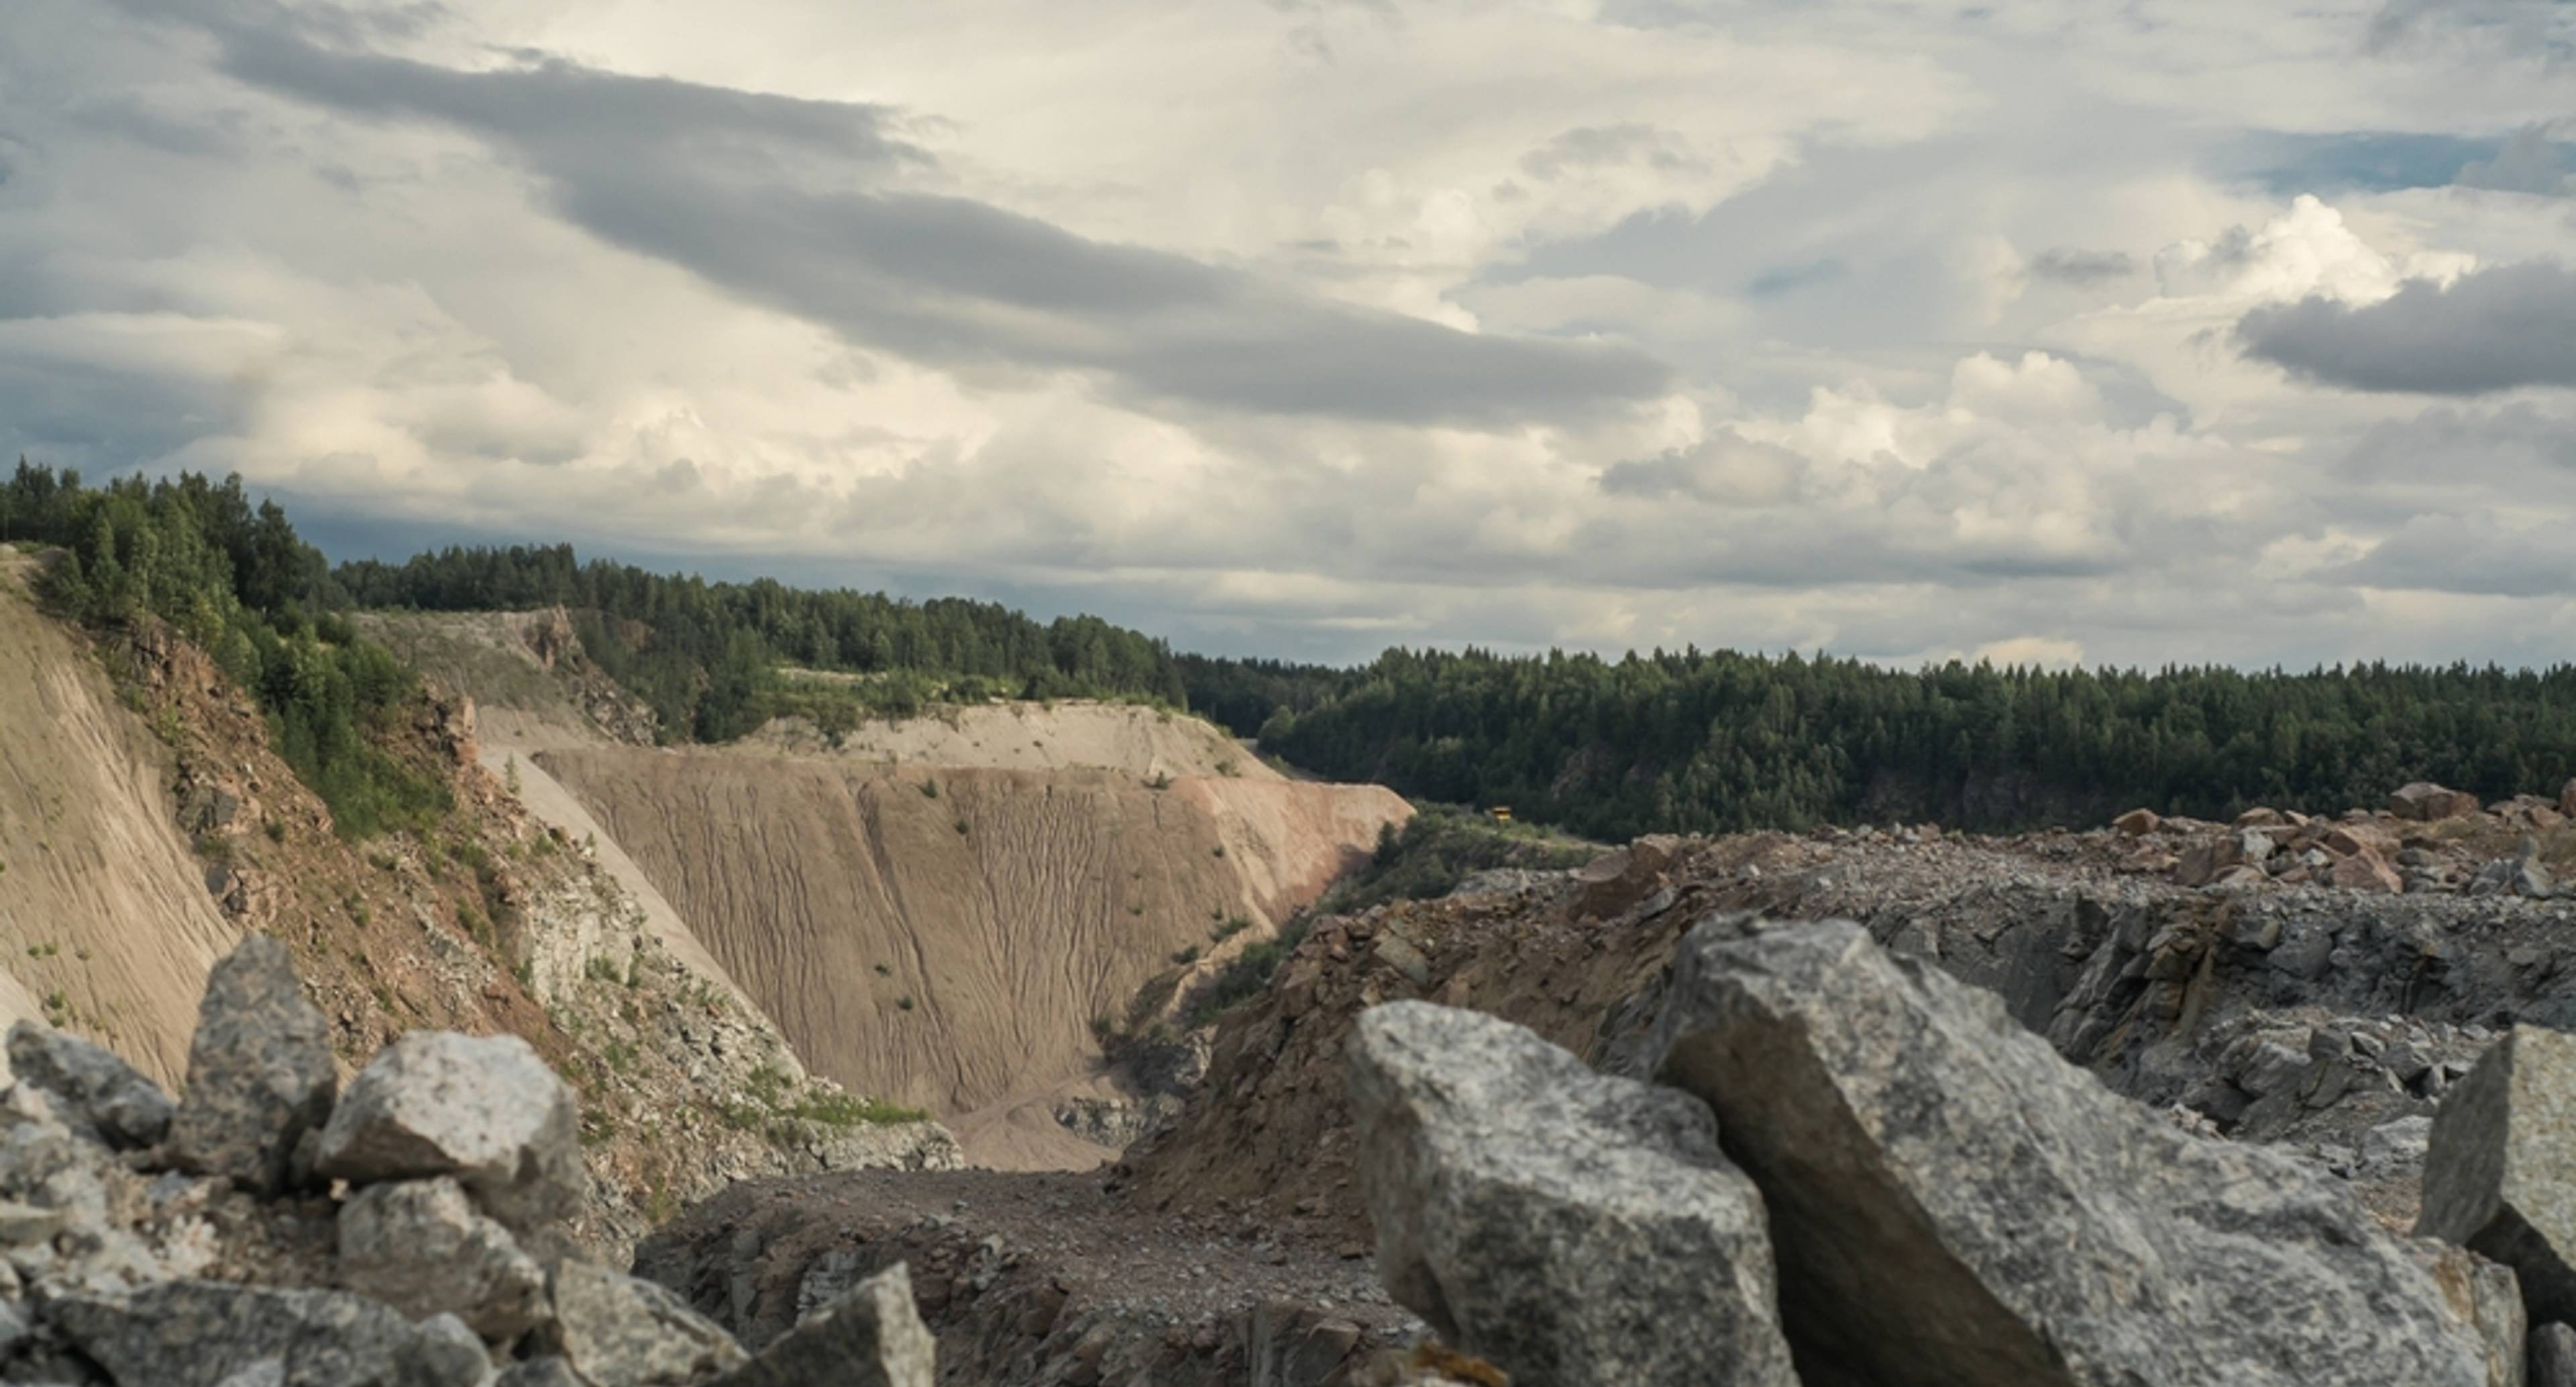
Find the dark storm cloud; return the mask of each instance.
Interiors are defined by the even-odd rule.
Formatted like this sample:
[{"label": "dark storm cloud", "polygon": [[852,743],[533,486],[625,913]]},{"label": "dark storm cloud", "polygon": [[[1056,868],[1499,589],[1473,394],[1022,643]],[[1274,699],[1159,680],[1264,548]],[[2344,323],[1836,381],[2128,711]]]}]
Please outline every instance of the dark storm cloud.
[{"label": "dark storm cloud", "polygon": [[2093,251],[2074,248],[2059,247],[2042,251],[2030,260],[2028,270],[2034,277],[2075,285],[2090,285],[2124,277],[2134,272],[2136,266],[2133,257],[2122,251]]},{"label": "dark storm cloud", "polygon": [[2533,385],[2576,386],[2576,272],[2551,262],[2528,262],[2472,272],[2446,287],[2427,281],[2410,281],[2388,300],[2357,309],[2323,297],[2255,310],[2238,323],[2236,336],[2249,355],[2273,362],[2306,379],[2363,391],[2474,395]]},{"label": "dark storm cloud", "polygon": [[900,114],[878,106],[804,100],[605,72],[550,58],[481,73],[320,47],[281,23],[215,22],[225,71],[244,82],[354,116],[447,123],[491,140],[541,177],[564,215],[606,241],[680,265],[738,295],[827,325],[855,341],[949,364],[1096,373],[1118,394],[1237,410],[1427,424],[1495,426],[1585,414],[1658,395],[1671,379],[1664,364],[1625,346],[1469,334],[1404,316],[1336,304],[1173,254],[1100,242],[981,202],[885,189],[888,178],[929,158],[902,137]]}]

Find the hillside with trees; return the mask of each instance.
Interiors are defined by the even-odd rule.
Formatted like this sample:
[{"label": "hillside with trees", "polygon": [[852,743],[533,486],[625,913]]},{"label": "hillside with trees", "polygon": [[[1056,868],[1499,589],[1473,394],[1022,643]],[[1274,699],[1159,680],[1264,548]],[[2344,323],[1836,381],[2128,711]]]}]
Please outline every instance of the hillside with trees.
[{"label": "hillside with trees", "polygon": [[2257,804],[2324,811],[2377,802],[2396,784],[2430,778],[2492,798],[2557,787],[2576,772],[2576,670],[2362,665],[2295,673],[2199,668],[2052,671],[1954,663],[1905,672],[1845,659],[1691,651],[1620,658],[1388,651],[1318,706],[1273,709],[1260,731],[1262,749],[1330,778],[1377,778],[1415,799],[1512,806],[1516,814],[1611,840],[1647,831],[1715,831],[1902,819],[1988,829],[2093,821],[2133,805],[2205,817]]},{"label": "hillside with trees", "polygon": [[[1179,706],[1186,698],[1178,666],[1165,643],[1087,615],[1040,622],[997,604],[945,597],[917,602],[876,592],[799,590],[765,578],[740,584],[658,573],[607,560],[580,561],[569,545],[448,548],[393,565],[370,560],[343,564],[334,573],[337,586],[360,606],[434,611],[511,610],[560,606],[572,611],[583,646],[611,676],[654,707],[664,728],[698,742],[730,741],[782,712],[806,713],[827,724],[866,711],[905,714],[933,701],[975,701],[984,698],[1131,698]],[[824,689],[777,677],[782,666],[870,676]]]}]

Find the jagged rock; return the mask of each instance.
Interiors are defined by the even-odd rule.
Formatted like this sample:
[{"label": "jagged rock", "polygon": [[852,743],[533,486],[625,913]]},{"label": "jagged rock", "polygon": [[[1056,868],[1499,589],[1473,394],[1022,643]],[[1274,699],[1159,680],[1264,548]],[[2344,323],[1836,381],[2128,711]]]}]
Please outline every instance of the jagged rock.
[{"label": "jagged rock", "polygon": [[503,1226],[475,1211],[463,1188],[450,1177],[386,1183],[363,1188],[344,1205],[337,1220],[339,1266],[344,1285],[418,1318],[450,1312],[487,1340],[506,1340],[546,1319],[545,1275],[541,1266],[517,1246]]},{"label": "jagged rock", "polygon": [[825,1309],[805,1319],[745,1365],[705,1385],[715,1387],[933,1387],[935,1341],[918,1314],[906,1267],[899,1263],[863,1281]]},{"label": "jagged rock", "polygon": [[2423,1208],[2416,1232],[2460,1244],[2517,1270],[2533,1323],[2576,1321],[2576,1273],[2567,1260],[2576,1250],[2576,1037],[2532,1026],[2516,1026],[2484,1054],[2466,1077],[2449,1089],[2435,1115],[2423,1176]]},{"label": "jagged rock", "polygon": [[2127,836],[2143,836],[2157,831],[2162,825],[2162,818],[2152,810],[2141,807],[2122,814],[2112,821],[2114,829]]},{"label": "jagged rock", "polygon": [[2335,860],[2328,868],[2328,880],[2332,885],[2346,889],[2401,894],[2404,888],[2402,879],[2375,850],[2365,845],[2358,845],[2352,852]]},{"label": "jagged rock", "polygon": [[555,1266],[549,1285],[554,1319],[539,1332],[545,1347],[563,1360],[591,1387],[686,1387],[745,1364],[746,1355],[728,1331],[702,1316],[663,1286],[567,1259]]},{"label": "jagged rock", "polygon": [[119,1387],[217,1387],[246,1375],[287,1387],[473,1387],[489,1375],[484,1353],[467,1332],[462,1342],[438,1321],[418,1326],[397,1311],[363,1297],[338,1291],[280,1290],[201,1281],[172,1281],[120,1296],[75,1295],[55,1298],[45,1314],[70,1344],[105,1368]]},{"label": "jagged rock", "polygon": [[2433,821],[2474,814],[2481,808],[2476,796],[2428,782],[2412,782],[2389,794],[2388,808],[2395,817],[2408,820]]},{"label": "jagged rock", "polygon": [[1578,1387],[1725,1382],[1743,1387],[1790,1387],[1796,1380],[1775,1313],[1772,1259],[1760,1192],[1720,1154],[1708,1107],[1681,1094],[1594,1073],[1579,1059],[1524,1028],[1475,1013],[1419,1003],[1395,1003],[1362,1013],[1349,1046],[1351,1101],[1361,1136],[1360,1178],[1377,1231],[1380,1271],[1388,1292],[1465,1350],[1491,1359],[1517,1379]]},{"label": "jagged rock", "polygon": [[253,935],[211,969],[190,1051],[188,1085],[168,1130],[171,1159],[186,1169],[225,1175],[258,1192],[274,1191],[283,1184],[299,1137],[329,1117],[337,1082],[325,1018],[305,997],[283,943]]},{"label": "jagged rock", "polygon": [[577,1109],[573,1093],[524,1040],[514,1035],[470,1037],[450,1032],[414,1031],[385,1046],[360,1074],[323,1131],[315,1162],[317,1173],[358,1183],[453,1174],[495,1219],[523,1232],[568,1218],[578,1207],[585,1188],[578,1143]]},{"label": "jagged rock", "polygon": [[162,1140],[170,1125],[174,1104],[154,1083],[108,1049],[35,1021],[19,1021],[8,1028],[7,1055],[15,1079],[49,1093],[56,1101],[56,1115],[77,1121],[114,1149],[146,1148]]},{"label": "jagged rock", "polygon": [[2561,789],[2557,803],[2558,812],[2570,819],[2576,819],[2576,777],[2572,777]]},{"label": "jagged rock", "polygon": [[2528,1335],[2527,1387],[2576,1387],[2576,1330],[2563,1323],[2552,1323],[2538,1326]]},{"label": "jagged rock", "polygon": [[2348,1387],[2403,1382],[2415,1387],[2479,1387],[2487,1382],[2481,1331],[2405,1246],[2379,1228],[2346,1189],[2275,1151],[2193,1136],[2104,1089],[2014,1022],[1998,997],[1881,951],[1856,924],[1831,921],[1750,932],[1703,925],[1680,948],[1659,1035],[1662,1077],[1710,1101],[1728,1135],[1727,1149],[1763,1189],[1779,1256],[1781,1315],[1808,1381],[1927,1387],[2013,1382],[2018,1387]]}]

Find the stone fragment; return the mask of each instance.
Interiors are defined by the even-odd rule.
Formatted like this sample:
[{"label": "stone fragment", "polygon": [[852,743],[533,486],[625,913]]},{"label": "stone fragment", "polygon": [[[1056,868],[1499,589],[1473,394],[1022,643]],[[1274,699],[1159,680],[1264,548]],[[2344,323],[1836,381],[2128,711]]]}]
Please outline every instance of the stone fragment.
[{"label": "stone fragment", "polygon": [[2534,1329],[2528,1336],[2527,1387],[2576,1387],[2576,1330],[2564,1323],[2549,1323]]},{"label": "stone fragment", "polygon": [[271,1192],[282,1186],[299,1136],[328,1118],[337,1084],[325,1018],[305,997],[284,945],[271,938],[253,935],[211,969],[191,1047],[188,1085],[169,1128],[171,1158],[185,1169],[228,1176],[256,1192]]},{"label": "stone fragment", "polygon": [[2576,1252],[2576,1036],[2530,1026],[2516,1026],[2486,1051],[2467,1075],[2447,1091],[2435,1116],[2424,1169],[2419,1235],[2443,1238],[2516,1269],[2533,1323],[2576,1322],[2576,1272],[2568,1261]]},{"label": "stone fragment", "polygon": [[417,1319],[450,1312],[486,1340],[507,1340],[546,1319],[545,1272],[498,1223],[476,1211],[462,1187],[450,1177],[429,1180],[382,1183],[361,1189],[342,1207],[337,1224],[340,1277],[346,1288],[385,1302]]},{"label": "stone fragment", "polygon": [[2363,845],[2356,851],[2336,859],[2328,869],[2328,879],[2332,885],[2349,890],[2395,894],[2403,893],[2403,882],[2393,868],[2373,849]]},{"label": "stone fragment", "polygon": [[9,1028],[6,1045],[9,1065],[16,1080],[47,1092],[55,1101],[57,1114],[83,1126],[113,1149],[146,1148],[164,1139],[170,1124],[174,1105],[160,1088],[108,1049],[37,1021],[19,1021]]},{"label": "stone fragment", "polygon": [[2157,831],[2162,825],[2162,818],[2152,810],[2141,807],[2122,814],[2112,821],[2114,829],[2127,836],[2143,836]]},{"label": "stone fragment", "polygon": [[450,1032],[414,1031],[386,1046],[360,1073],[323,1132],[314,1163],[320,1175],[362,1183],[453,1174],[489,1213],[516,1231],[528,1231],[567,1218],[578,1208],[585,1191],[574,1094],[523,1039],[513,1035],[470,1037]]},{"label": "stone fragment", "polygon": [[1781,1315],[1806,1383],[1869,1383],[1876,1387],[2122,1387],[2151,1382],[2163,1387],[2485,1387],[2484,1338],[2406,1246],[2380,1228],[2346,1188],[2277,1151],[2191,1135],[2106,1089],[2013,1021],[1999,998],[1879,949],[1858,925],[1831,921],[1761,930],[1739,939],[1721,921],[1700,927],[1681,946],[1658,1031],[1662,1078],[1710,1101],[1727,1136],[1727,1151],[1762,1188],[1779,1257]]},{"label": "stone fragment", "polygon": [[587,1387],[560,1356],[543,1356],[514,1363],[499,1375],[491,1387]]},{"label": "stone fragment", "polygon": [[906,1387],[934,1387],[935,1340],[919,1316],[905,1265],[897,1264],[861,1282],[822,1311],[805,1318],[748,1363],[708,1383],[706,1387]]},{"label": "stone fragment", "polygon": [[729,1332],[693,1310],[676,1295],[660,1285],[567,1259],[554,1267],[549,1283],[554,1318],[538,1334],[544,1349],[560,1357],[590,1387],[691,1387],[717,1374],[741,1367],[748,1358]]},{"label": "stone fragment", "polygon": [[1788,1387],[1796,1382],[1775,1311],[1773,1262],[1760,1192],[1720,1154],[1708,1107],[1682,1094],[1592,1072],[1581,1060],[1521,1027],[1468,1011],[1401,1002],[1363,1013],[1348,1048],[1351,1101],[1360,1136],[1361,1183],[1377,1231],[1380,1273],[1390,1294],[1463,1350],[1490,1359],[1517,1379],[1578,1387],[1725,1382],[1743,1387]]},{"label": "stone fragment", "polygon": [[2558,812],[2571,819],[2576,819],[2576,777],[2571,777],[2561,789],[2557,803]]},{"label": "stone fragment", "polygon": [[2475,795],[2452,790],[2431,782],[2412,782],[2391,793],[2388,808],[2396,818],[2417,821],[2435,821],[2474,814],[2481,808]]},{"label": "stone fragment", "polygon": [[476,1387],[489,1365],[463,1356],[446,1330],[416,1324],[388,1306],[345,1292],[271,1289],[185,1279],[162,1283],[121,1296],[77,1295],[58,1297],[47,1305],[47,1317],[70,1344],[105,1368],[119,1387],[219,1387],[244,1375],[284,1387]]}]

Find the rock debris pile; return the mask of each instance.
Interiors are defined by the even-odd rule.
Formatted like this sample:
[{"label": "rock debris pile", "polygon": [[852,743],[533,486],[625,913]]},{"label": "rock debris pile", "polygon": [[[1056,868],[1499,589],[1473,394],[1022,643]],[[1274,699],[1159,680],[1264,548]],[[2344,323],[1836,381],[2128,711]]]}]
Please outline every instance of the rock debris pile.
[{"label": "rock debris pile", "polygon": [[[1392,1002],[1364,1013],[1348,1042],[1351,1097],[1386,1289],[1462,1350],[1519,1382],[1575,1387],[1722,1382],[1817,1387],[2129,1387],[2499,1386],[2569,1381],[2576,1311],[2576,1040],[2531,1026],[2513,1028],[2449,1088],[2430,1131],[2417,1236],[2389,1231],[2344,1183],[2289,1152],[2212,1137],[2105,1088],[2016,1021],[1999,997],[1881,947],[1847,920],[1781,924],[1741,915],[1708,918],[1684,939],[1651,1034],[1654,1084],[1603,1076],[1521,1026],[1423,1001]],[[2399,1038],[2337,1032],[2332,1056],[2282,1055],[2284,1076],[2385,1060]]]},{"label": "rock debris pile", "polygon": [[7,1036],[13,1085],[0,1105],[0,1382],[68,1387],[324,1387],[930,1387],[933,1347],[900,1264],[848,1287],[754,1355],[663,1287],[585,1262],[564,1230],[587,1198],[575,1095],[521,1038],[413,1031],[388,1045],[340,1092],[324,1019],[305,997],[281,944],[254,936],[212,971],[191,1050],[186,1092],[176,1103],[112,1052],[62,1032],[22,1021]]}]

